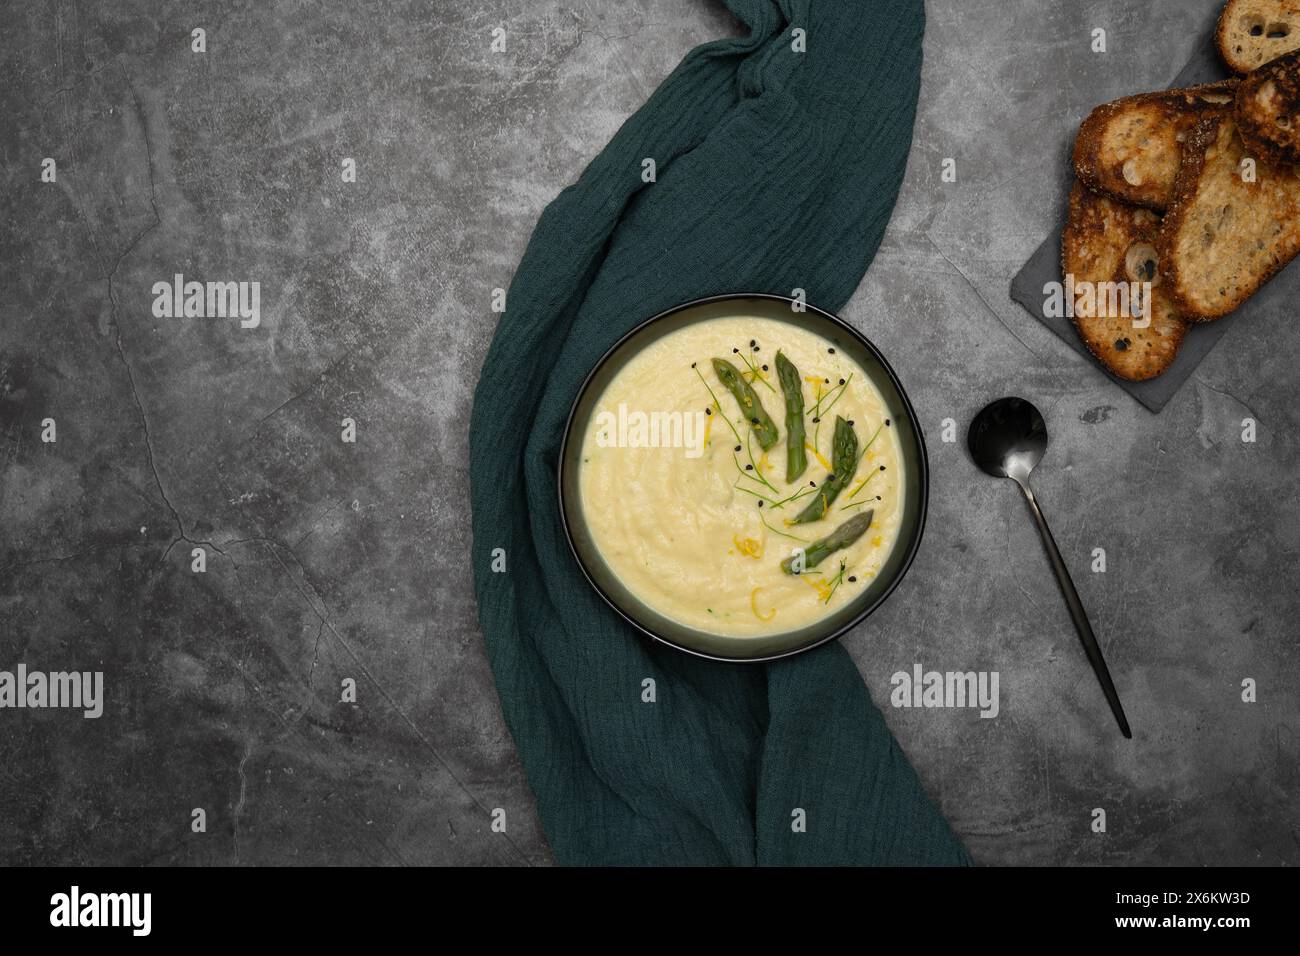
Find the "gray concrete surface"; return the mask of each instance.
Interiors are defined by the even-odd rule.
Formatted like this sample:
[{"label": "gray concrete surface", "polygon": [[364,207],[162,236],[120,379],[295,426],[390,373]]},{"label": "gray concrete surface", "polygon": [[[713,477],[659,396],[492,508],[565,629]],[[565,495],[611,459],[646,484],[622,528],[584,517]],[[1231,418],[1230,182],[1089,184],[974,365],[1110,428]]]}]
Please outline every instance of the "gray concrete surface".
[{"label": "gray concrete surface", "polygon": [[[4,212],[0,227],[0,668],[103,669],[108,684],[105,716],[87,721],[63,711],[0,711],[0,860],[9,863],[545,863],[552,860],[500,713],[478,629],[467,560],[467,424],[475,379],[494,327],[490,289],[506,285],[537,216],[693,45],[737,29],[717,0],[342,4],[217,0],[183,5],[31,3],[8,8],[0,71]],[[930,4],[923,93],[908,177],[883,248],[845,314],[892,357],[926,424],[934,472],[932,520],[916,567],[885,608],[845,641],[904,749],[978,859],[986,863],[1300,863],[1297,829],[1297,402],[1300,354],[1291,314],[1236,325],[1161,416],[1149,415],[1008,299],[1007,282],[1058,218],[1067,182],[1062,150],[1073,126],[1095,102],[1168,82],[1214,16],[1215,1],[936,0]],[[1035,484],[1108,654],[1138,737],[1127,744],[1115,732],[1013,487],[983,479],[940,431],[1003,392],[1027,395],[1047,413],[1053,444]],[[887,708],[890,674],[920,661],[926,668],[999,670],[1002,714]],[[188,278],[261,282],[262,327],[245,330],[232,319],[155,319],[150,288],[180,272]],[[507,27],[507,53],[490,53],[491,29]],[[358,704],[338,703],[344,678],[357,680]],[[487,826],[494,807],[508,811],[504,838]],[[957,159],[959,182],[940,182],[942,158]],[[42,158],[57,159],[57,183],[40,182]],[[1090,51],[1092,28],[1107,30],[1108,53]],[[1107,573],[1088,571],[1095,547],[1107,550]],[[1258,441],[1239,440],[1244,417],[1258,420]],[[340,441],[341,419],[356,419],[357,443]],[[190,51],[193,28],[207,29],[207,53]],[[341,182],[342,158],[356,158],[357,182]],[[1258,681],[1258,703],[1241,702],[1244,678]],[[57,443],[40,441],[42,419],[56,419]],[[189,569],[194,547],[208,551],[205,574]],[[206,810],[207,833],[191,832],[193,809]],[[1097,806],[1108,813],[1104,835],[1089,829]]]}]

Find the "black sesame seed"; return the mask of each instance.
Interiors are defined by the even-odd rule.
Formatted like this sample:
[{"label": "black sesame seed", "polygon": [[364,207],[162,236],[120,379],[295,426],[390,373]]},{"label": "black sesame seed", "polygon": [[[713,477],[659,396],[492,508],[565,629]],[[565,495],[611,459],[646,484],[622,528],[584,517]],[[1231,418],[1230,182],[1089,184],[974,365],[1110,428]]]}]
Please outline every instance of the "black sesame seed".
[{"label": "black sesame seed", "polygon": [[820,422],[820,417],[816,417],[812,420],[815,424]]},{"label": "black sesame seed", "polygon": [[825,378],[824,381],[825,384],[829,384],[830,383],[830,379],[829,378]]},{"label": "black sesame seed", "polygon": [[752,464],[748,464],[745,466],[745,470],[750,471],[752,471],[754,466]]},{"label": "black sesame seed", "polygon": [[856,576],[849,576],[847,580],[851,583],[856,583],[857,579]]},{"label": "black sesame seed", "polygon": [[844,378],[840,378],[838,384],[840,385],[844,385],[846,384],[846,380]]},{"label": "black sesame seed", "polygon": [[849,420],[847,424],[851,427],[856,423],[852,420]]},{"label": "black sesame seed", "polygon": [[816,487],[816,485],[815,481],[810,481],[809,483],[811,487]]},{"label": "black sesame seed", "polygon": [[756,345],[752,347],[752,351],[756,352],[760,351],[760,347]]},{"label": "black sesame seed", "polygon": [[751,339],[749,343],[751,347],[753,347],[757,345],[756,340]]},{"label": "black sesame seed", "polygon": [[756,418],[751,418],[751,423],[755,425],[759,424],[759,420],[755,417]]},{"label": "black sesame seed", "polygon": [[706,406],[705,411],[706,415],[711,415],[712,411],[711,406]]},{"label": "black sesame seed", "polygon": [[885,420],[885,424],[888,428],[889,427],[891,426],[891,422],[890,418]]},{"label": "black sesame seed", "polygon": [[762,370],[764,371],[768,371],[769,369],[768,365],[764,364],[763,366],[762,364]]},{"label": "black sesame seed", "polygon": [[739,353],[739,349],[737,348],[733,348],[733,354],[737,354]]},{"label": "black sesame seed", "polygon": [[876,497],[875,495],[875,500],[878,501],[882,500],[881,497],[882,496],[877,495]]},{"label": "black sesame seed", "polygon": [[734,451],[738,452],[742,450],[742,446],[738,444],[734,446]]},{"label": "black sesame seed", "polygon": [[828,353],[831,354],[835,354],[835,350],[832,346],[832,348],[828,348]]},{"label": "black sesame seed", "polygon": [[757,503],[758,507],[761,508],[763,507],[763,502],[764,501],[760,500]]},{"label": "black sesame seed", "polygon": [[697,367],[697,363],[693,362],[692,364],[691,362],[691,368],[693,368],[693,369]]},{"label": "black sesame seed", "polygon": [[829,481],[833,481],[835,480],[835,476],[833,474],[829,474],[826,480]]},{"label": "black sesame seed", "polygon": [[880,471],[884,471],[886,470],[886,466],[882,464],[879,468]]}]

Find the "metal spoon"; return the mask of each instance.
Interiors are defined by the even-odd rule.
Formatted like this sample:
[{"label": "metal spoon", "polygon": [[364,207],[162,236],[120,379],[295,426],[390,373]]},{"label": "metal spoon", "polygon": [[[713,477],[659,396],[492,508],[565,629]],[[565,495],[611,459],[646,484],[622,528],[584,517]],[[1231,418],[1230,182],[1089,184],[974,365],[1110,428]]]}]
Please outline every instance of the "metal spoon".
[{"label": "metal spoon", "polygon": [[993,402],[980,411],[971,424],[968,435],[968,446],[975,463],[989,475],[1013,479],[1024,494],[1083,647],[1124,737],[1131,738],[1132,733],[1101,651],[1066,567],[1028,482],[1030,473],[1042,458],[1048,443],[1048,437],[1043,417],[1031,403],[1021,398],[1007,397]]}]

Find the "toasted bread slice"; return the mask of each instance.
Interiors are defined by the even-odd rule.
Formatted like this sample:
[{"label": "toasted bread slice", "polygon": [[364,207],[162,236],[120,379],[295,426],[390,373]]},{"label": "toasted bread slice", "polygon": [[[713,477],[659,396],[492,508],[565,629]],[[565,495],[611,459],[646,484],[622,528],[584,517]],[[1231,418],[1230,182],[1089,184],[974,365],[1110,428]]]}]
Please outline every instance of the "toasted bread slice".
[{"label": "toasted bread slice", "polygon": [[1163,211],[1172,199],[1174,181],[1179,167],[1183,142],[1205,111],[1230,109],[1237,81],[1231,80],[1193,87],[1131,96],[1094,108],[1080,128],[1072,155],[1076,174],[1086,186],[1121,201]]},{"label": "toasted bread slice", "polygon": [[1247,73],[1280,56],[1300,48],[1300,0],[1229,0],[1220,17],[1216,33],[1216,43],[1223,59],[1232,70],[1239,73]]},{"label": "toasted bread slice", "polygon": [[[1089,351],[1117,377],[1135,381],[1152,378],[1164,372],[1174,361],[1186,330],[1186,323],[1180,318],[1166,293],[1154,243],[1161,219],[1150,210],[1120,202],[1094,192],[1076,180],[1070,196],[1068,221],[1063,236],[1062,261],[1065,276],[1072,276],[1077,295],[1074,305],[1074,324]],[[1149,316],[1143,316],[1138,303],[1130,301],[1127,310],[1108,307],[1099,287],[1102,283],[1128,284],[1151,282]],[[1085,284],[1093,290],[1090,306],[1079,291]]]},{"label": "toasted bread slice", "polygon": [[1277,163],[1300,163],[1300,49],[1284,55],[1253,72],[1242,81],[1237,92],[1234,115],[1241,137],[1251,153]]},{"label": "toasted bread slice", "polygon": [[1182,314],[1210,319],[1222,317],[1235,309],[1300,252],[1300,176],[1293,165],[1276,165],[1258,157],[1252,166],[1241,161],[1248,156],[1232,116],[1215,114],[1201,119],[1187,143],[1176,184],[1175,197],[1158,236],[1157,247],[1171,298]]}]

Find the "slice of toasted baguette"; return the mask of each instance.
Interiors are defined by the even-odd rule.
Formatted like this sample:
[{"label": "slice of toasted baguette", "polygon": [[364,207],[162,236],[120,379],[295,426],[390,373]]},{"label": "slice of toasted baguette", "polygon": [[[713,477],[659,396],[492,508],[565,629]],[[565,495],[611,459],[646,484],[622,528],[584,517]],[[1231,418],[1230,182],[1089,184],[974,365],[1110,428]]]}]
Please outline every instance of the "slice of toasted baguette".
[{"label": "slice of toasted baguette", "polygon": [[1143,317],[1133,302],[1127,311],[1101,307],[1103,295],[1093,295],[1091,308],[1080,294],[1074,304],[1074,324],[1089,351],[1117,377],[1135,381],[1152,378],[1164,372],[1174,361],[1187,327],[1166,294],[1154,242],[1160,223],[1159,216],[1147,209],[1126,204],[1094,192],[1076,180],[1070,196],[1068,221],[1063,235],[1062,262],[1065,275],[1072,278],[1076,291],[1085,282],[1095,290],[1100,283],[1151,282],[1150,315]]},{"label": "slice of toasted baguette", "polygon": [[1072,155],[1076,174],[1085,185],[1118,200],[1163,211],[1172,199],[1174,182],[1181,159],[1182,143],[1205,111],[1230,109],[1237,81],[1231,80],[1193,87],[1130,96],[1094,108],[1080,128]]},{"label": "slice of toasted baguette", "polygon": [[1283,56],[1254,71],[1241,82],[1236,96],[1234,117],[1243,140],[1250,152],[1276,163],[1300,163],[1300,49]]},{"label": "slice of toasted baguette", "polygon": [[1293,165],[1276,165],[1257,157],[1254,164],[1242,164],[1247,154],[1232,116],[1215,114],[1204,117],[1188,139],[1175,190],[1175,197],[1156,241],[1171,298],[1182,314],[1213,320],[1234,310],[1300,252],[1300,176]]},{"label": "slice of toasted baguette", "polygon": [[1247,73],[1284,54],[1300,48],[1300,0],[1229,0],[1220,17],[1216,33],[1216,43],[1223,59],[1232,70],[1239,73]]}]

